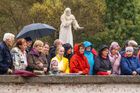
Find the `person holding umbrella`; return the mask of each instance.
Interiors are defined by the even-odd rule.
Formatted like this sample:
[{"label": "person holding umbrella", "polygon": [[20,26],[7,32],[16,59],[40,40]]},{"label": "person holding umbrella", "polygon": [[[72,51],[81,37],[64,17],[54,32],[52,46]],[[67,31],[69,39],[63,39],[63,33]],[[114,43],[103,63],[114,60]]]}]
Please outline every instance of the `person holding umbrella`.
[{"label": "person holding umbrella", "polygon": [[26,37],[25,39],[27,44],[26,52],[29,53],[32,47],[33,41],[30,37]]}]

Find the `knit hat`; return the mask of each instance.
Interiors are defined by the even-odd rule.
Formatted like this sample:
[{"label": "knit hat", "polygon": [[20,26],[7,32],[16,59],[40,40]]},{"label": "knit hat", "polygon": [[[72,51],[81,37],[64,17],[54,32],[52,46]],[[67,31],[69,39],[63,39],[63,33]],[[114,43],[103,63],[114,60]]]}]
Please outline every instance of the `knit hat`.
[{"label": "knit hat", "polygon": [[72,49],[72,48],[71,44],[67,43],[65,44],[63,44],[63,46],[66,52],[70,49]]},{"label": "knit hat", "polygon": [[125,50],[125,52],[130,51],[130,52],[134,52],[134,51],[133,47],[126,47]]},{"label": "knit hat", "polygon": [[111,50],[115,48],[120,48],[119,44],[116,42],[112,42],[110,46],[109,50]]}]

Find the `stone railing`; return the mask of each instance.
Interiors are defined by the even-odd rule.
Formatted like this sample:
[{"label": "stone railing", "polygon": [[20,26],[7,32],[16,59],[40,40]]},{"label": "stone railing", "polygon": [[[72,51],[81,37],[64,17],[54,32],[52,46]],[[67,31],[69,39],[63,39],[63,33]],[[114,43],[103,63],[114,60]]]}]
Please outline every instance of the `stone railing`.
[{"label": "stone railing", "polygon": [[11,75],[4,75],[0,76],[0,93],[46,93],[56,93],[54,92],[61,93],[136,93],[140,92],[140,76],[72,76],[68,75],[64,76],[59,75],[47,76],[29,77],[23,77]]}]

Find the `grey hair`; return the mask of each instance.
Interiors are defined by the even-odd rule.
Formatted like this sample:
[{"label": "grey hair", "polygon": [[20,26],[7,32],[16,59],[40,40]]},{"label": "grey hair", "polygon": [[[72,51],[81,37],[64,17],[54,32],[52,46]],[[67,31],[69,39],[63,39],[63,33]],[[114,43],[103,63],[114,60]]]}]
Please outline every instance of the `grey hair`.
[{"label": "grey hair", "polygon": [[138,43],[137,42],[133,40],[129,40],[128,42],[128,46],[138,46]]},{"label": "grey hair", "polygon": [[5,33],[3,37],[3,41],[7,41],[6,40],[15,38],[15,35],[11,33]]}]

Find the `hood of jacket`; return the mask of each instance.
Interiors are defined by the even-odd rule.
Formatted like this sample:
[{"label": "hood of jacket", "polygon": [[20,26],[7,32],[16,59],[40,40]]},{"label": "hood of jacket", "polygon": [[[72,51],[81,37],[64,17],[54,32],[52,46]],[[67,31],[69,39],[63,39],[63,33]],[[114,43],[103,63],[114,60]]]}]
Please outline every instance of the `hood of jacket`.
[{"label": "hood of jacket", "polygon": [[109,49],[107,45],[104,45],[100,46],[99,50],[98,54],[99,52],[99,56],[101,56],[103,50],[107,48],[108,49]]},{"label": "hood of jacket", "polygon": [[84,42],[83,43],[84,47],[86,48],[90,46],[93,47],[93,44],[91,42],[87,41],[86,41]]},{"label": "hood of jacket", "polygon": [[79,50],[80,48],[80,44],[75,44],[74,47],[74,54],[76,54],[82,57],[83,55],[84,57],[84,52],[82,55]]},{"label": "hood of jacket", "polygon": [[65,50],[65,56],[66,54],[69,49],[73,49],[72,48],[71,44],[67,43],[63,45],[63,46]]}]

